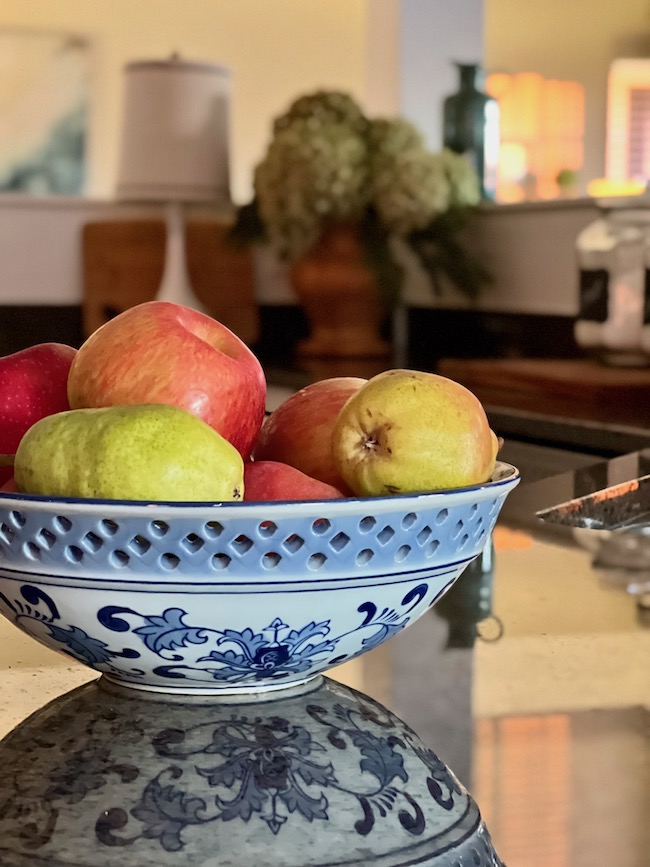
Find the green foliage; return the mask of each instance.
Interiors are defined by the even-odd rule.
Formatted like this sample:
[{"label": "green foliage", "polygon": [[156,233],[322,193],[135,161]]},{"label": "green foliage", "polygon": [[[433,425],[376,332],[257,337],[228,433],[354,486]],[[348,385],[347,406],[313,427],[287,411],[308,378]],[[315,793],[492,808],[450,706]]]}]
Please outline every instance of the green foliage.
[{"label": "green foliage", "polygon": [[471,299],[478,297],[483,286],[491,282],[491,275],[481,261],[469,254],[458,240],[458,234],[467,224],[473,212],[471,208],[454,208],[438,216],[423,230],[411,233],[408,238],[408,242],[429,276],[433,291],[439,294],[441,290],[439,280],[439,275],[444,274],[462,291]]},{"label": "green foliage", "polygon": [[246,246],[257,243],[264,243],[268,241],[265,225],[259,214],[257,199],[254,198],[251,202],[239,207],[236,212],[235,220],[228,234],[230,241],[239,246]]},{"label": "green foliage", "polygon": [[369,206],[360,225],[360,238],[365,254],[367,263],[377,274],[377,287],[381,301],[389,310],[398,302],[404,277],[404,269],[395,258],[392,252],[390,242],[391,238],[390,233],[380,219],[374,208]]}]

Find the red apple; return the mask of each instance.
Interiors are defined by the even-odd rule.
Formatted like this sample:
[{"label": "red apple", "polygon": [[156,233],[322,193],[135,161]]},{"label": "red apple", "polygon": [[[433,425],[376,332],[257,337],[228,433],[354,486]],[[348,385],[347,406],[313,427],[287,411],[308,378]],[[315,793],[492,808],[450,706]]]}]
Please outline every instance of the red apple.
[{"label": "red apple", "polygon": [[[35,345],[0,358],[0,454],[14,454],[23,435],[34,423],[46,416],[70,409],[67,394],[67,382],[69,371],[77,350],[70,346],[56,343],[46,343]],[[0,467],[0,485],[12,476],[12,467]]]},{"label": "red apple", "polygon": [[345,494],[337,488],[310,477],[290,465],[273,461],[249,461],[244,466],[244,501],[310,500],[323,500],[343,498]]},{"label": "red apple", "polygon": [[235,446],[244,458],[248,458],[264,417],[266,398],[266,382],[261,364],[244,342],[224,325],[205,314],[172,302],[152,301],[129,308],[96,330],[82,345],[71,369],[68,384],[68,394],[72,409],[118,405],[162,403],[180,407],[199,417]]},{"label": "red apple", "polygon": [[311,477],[343,490],[348,490],[334,462],[331,444],[332,429],[342,406],[367,380],[355,377],[333,377],[310,384],[289,397],[265,420],[254,448],[254,460],[269,460],[289,464]]},{"label": "red apple", "polygon": [[0,486],[0,493],[18,493],[17,488],[13,474],[11,477]]}]

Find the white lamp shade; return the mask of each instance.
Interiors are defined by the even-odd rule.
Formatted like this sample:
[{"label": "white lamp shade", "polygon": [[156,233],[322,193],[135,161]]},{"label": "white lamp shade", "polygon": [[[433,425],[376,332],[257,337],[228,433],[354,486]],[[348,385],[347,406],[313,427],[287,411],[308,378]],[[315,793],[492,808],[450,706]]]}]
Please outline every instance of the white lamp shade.
[{"label": "white lamp shade", "polygon": [[141,61],[129,63],[125,68],[125,90],[121,157],[116,194],[120,199],[199,202],[204,201],[230,202],[228,149],[229,133],[230,72],[226,67],[204,63],[187,62],[174,57],[167,61]]}]

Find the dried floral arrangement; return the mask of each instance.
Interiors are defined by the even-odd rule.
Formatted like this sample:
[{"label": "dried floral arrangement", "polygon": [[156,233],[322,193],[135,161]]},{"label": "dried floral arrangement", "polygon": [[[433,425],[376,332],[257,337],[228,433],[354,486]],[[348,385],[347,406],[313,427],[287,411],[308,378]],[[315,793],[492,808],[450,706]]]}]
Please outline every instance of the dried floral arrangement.
[{"label": "dried floral arrangement", "polygon": [[273,124],[273,133],[265,155],[255,169],[253,201],[238,208],[231,238],[242,243],[267,242],[274,245],[282,257],[293,263],[308,253],[330,225],[339,221],[357,224],[368,264],[377,271],[377,286],[385,301],[392,306],[399,298],[405,272],[394,247],[399,241],[411,248],[429,276],[433,292],[440,292],[440,276],[444,274],[468,296],[474,298],[490,277],[484,266],[464,249],[458,239],[459,231],[467,224],[480,200],[480,186],[475,170],[464,157],[447,149],[435,153],[428,150],[420,132],[406,119],[369,119],[352,97],[339,91],[319,91],[299,97]]}]

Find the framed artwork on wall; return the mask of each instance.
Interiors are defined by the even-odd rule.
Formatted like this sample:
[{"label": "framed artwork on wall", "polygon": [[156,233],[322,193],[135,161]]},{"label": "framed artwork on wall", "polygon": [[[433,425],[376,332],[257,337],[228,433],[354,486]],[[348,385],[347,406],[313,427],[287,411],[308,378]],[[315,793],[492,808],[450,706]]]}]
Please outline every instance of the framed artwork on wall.
[{"label": "framed artwork on wall", "polygon": [[90,42],[72,34],[34,30],[2,28],[0,32],[0,192],[22,193],[34,195],[82,195],[85,189],[88,115],[90,91]]}]

